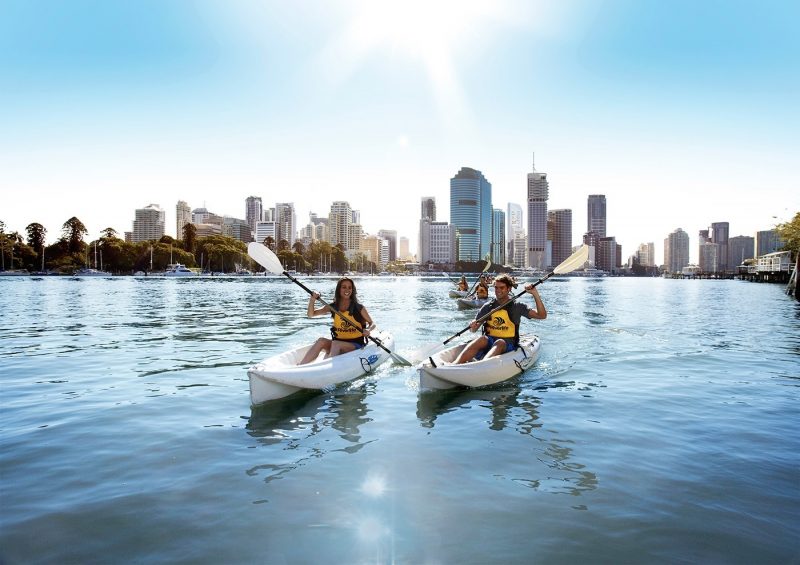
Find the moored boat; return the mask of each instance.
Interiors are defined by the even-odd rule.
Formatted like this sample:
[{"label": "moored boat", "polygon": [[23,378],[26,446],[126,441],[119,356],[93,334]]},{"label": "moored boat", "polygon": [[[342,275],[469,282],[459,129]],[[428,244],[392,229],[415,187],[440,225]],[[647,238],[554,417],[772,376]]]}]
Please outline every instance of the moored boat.
[{"label": "moored boat", "polygon": [[196,276],[196,273],[179,263],[168,265],[167,269],[164,273],[164,276],[169,277],[179,277]]},{"label": "moored boat", "polygon": [[467,343],[462,343],[446,349],[432,356],[418,367],[421,389],[448,389],[458,386],[477,387],[495,384],[516,376],[534,365],[539,355],[541,343],[537,335],[520,336],[520,346],[514,351],[482,360],[456,365],[452,364]]},{"label": "moored boat", "polygon": [[[248,369],[251,404],[255,405],[290,395],[302,389],[325,389],[354,379],[371,372],[390,357],[389,353],[370,340],[363,348],[347,353],[325,359],[321,355],[316,361],[303,365],[297,365],[312,344],[304,345],[266,359]],[[392,350],[394,342],[392,335],[385,331],[373,330],[370,336],[381,342],[386,349]]]}]

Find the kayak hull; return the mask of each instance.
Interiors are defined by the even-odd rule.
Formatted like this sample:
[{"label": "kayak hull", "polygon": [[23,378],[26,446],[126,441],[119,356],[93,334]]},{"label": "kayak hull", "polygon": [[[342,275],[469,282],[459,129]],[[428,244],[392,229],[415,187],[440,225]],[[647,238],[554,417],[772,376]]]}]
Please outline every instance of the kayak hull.
[{"label": "kayak hull", "polygon": [[457,300],[458,310],[470,309],[474,309],[479,308],[488,302],[489,300],[488,298],[480,299],[476,298],[470,299],[464,298],[460,298]]},{"label": "kayak hull", "polygon": [[[322,353],[316,361],[303,365],[296,365],[313,344],[304,345],[263,360],[248,369],[251,405],[257,405],[267,401],[282,398],[304,389],[319,390],[326,389],[370,373],[391,356],[370,340],[364,348],[323,360]],[[395,343],[391,333],[383,331],[374,331],[370,334],[381,342],[390,351]]]},{"label": "kayak hull", "polygon": [[460,344],[443,350],[430,358],[419,366],[420,389],[448,389],[456,387],[478,387],[496,384],[518,375],[534,365],[539,355],[541,342],[537,335],[521,336],[517,350],[487,359],[458,365],[451,364],[467,344]]},{"label": "kayak hull", "polygon": [[462,298],[466,297],[467,293],[467,291],[454,290],[450,290],[449,293],[449,297],[452,298]]}]

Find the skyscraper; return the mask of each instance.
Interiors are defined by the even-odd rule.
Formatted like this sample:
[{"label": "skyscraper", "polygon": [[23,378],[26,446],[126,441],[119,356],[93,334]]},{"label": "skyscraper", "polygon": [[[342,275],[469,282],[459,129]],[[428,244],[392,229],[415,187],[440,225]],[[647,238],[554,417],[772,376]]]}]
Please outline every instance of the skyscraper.
[{"label": "skyscraper", "polygon": [[492,215],[492,229],[491,258],[492,262],[502,265],[506,265],[505,232],[505,211],[498,209],[494,209]]},{"label": "skyscraper", "polygon": [[712,243],[719,245],[719,255],[718,272],[724,272],[728,270],[728,250],[729,228],[729,222],[716,222],[711,224],[711,227],[709,231]]},{"label": "skyscraper", "polygon": [[681,273],[683,268],[689,264],[689,235],[680,228],[677,228],[674,232],[670,233],[664,241],[664,263],[666,271],[670,273]]},{"label": "skyscraper", "polygon": [[136,209],[131,239],[133,243],[145,241],[158,240],[165,234],[165,212],[156,204],[151,204],[141,209]]},{"label": "skyscraper", "polygon": [[436,205],[434,197],[421,197],[421,212],[420,219],[428,217],[432,221],[436,221]]},{"label": "skyscraper", "polygon": [[571,209],[556,209],[548,212],[548,223],[551,231],[550,235],[552,243],[552,266],[559,265],[571,255],[572,251],[572,213]]},{"label": "skyscraper", "polygon": [[336,245],[341,244],[346,252],[349,247],[349,229],[352,222],[352,210],[348,201],[334,201],[331,205],[329,216],[329,240],[332,245]]},{"label": "skyscraper", "polygon": [[549,185],[546,173],[540,173],[536,171],[534,166],[532,172],[527,174],[528,223],[528,265],[535,269],[544,269],[546,260],[547,226],[547,202],[549,194]]},{"label": "skyscraper", "polygon": [[729,238],[728,257],[728,265],[731,270],[740,265],[743,264],[744,260],[754,258],[755,240],[753,237],[745,236],[737,236]]},{"label": "skyscraper", "polygon": [[191,223],[192,218],[190,206],[185,201],[179,200],[176,206],[176,239],[183,239],[183,228],[187,223]]},{"label": "skyscraper", "polygon": [[283,239],[288,243],[290,248],[294,245],[296,238],[296,215],[293,203],[276,203],[275,210],[275,220],[277,224],[278,235],[277,239],[279,243]]},{"label": "skyscraper", "polygon": [[397,249],[397,230],[378,230],[378,236],[386,240],[388,244],[389,261],[394,261],[398,258]]},{"label": "skyscraper", "polygon": [[512,203],[508,203],[506,220],[507,232],[506,236],[507,246],[507,263],[517,266],[517,262],[525,264],[521,256],[520,258],[515,257],[515,240],[519,237],[524,238],[524,233],[523,212],[522,207],[518,204]]},{"label": "skyscraper", "polygon": [[485,178],[481,172],[464,166],[450,181],[450,206],[451,224],[455,226],[458,240],[457,260],[470,261],[478,261],[484,258],[491,250],[491,234],[492,218],[491,195],[491,183]]},{"label": "skyscraper", "polygon": [[605,195],[588,195],[587,218],[587,232],[593,232],[597,233],[599,237],[606,237],[607,224],[606,223],[606,199]]},{"label": "skyscraper", "polygon": [[260,197],[251,196],[246,199],[246,212],[245,219],[254,235],[256,231],[256,223],[263,220],[263,214],[262,201]]}]

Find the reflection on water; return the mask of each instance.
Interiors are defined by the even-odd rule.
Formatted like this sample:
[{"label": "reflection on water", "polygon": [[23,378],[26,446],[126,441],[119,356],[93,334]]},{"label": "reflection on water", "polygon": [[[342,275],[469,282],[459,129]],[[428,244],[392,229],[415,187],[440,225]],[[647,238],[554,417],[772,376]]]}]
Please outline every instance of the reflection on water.
[{"label": "reflection on water", "polygon": [[[265,483],[283,477],[292,470],[302,466],[310,460],[323,457],[330,452],[356,453],[370,442],[362,442],[360,427],[372,421],[367,415],[369,411],[365,400],[368,395],[374,393],[375,383],[355,383],[349,388],[335,394],[331,394],[302,390],[288,397],[257,406],[251,407],[251,415],[245,427],[249,435],[257,439],[261,446],[283,446],[282,451],[293,452],[288,461],[264,463],[249,468],[246,473],[251,476],[258,476],[266,473]],[[330,430],[336,430],[340,439],[345,442],[310,441],[315,437]],[[285,459],[286,453],[279,457]]]},{"label": "reflection on water", "polygon": [[[497,475],[536,491],[577,496],[598,487],[597,474],[586,469],[586,465],[573,460],[573,440],[561,437],[556,430],[544,428],[539,415],[541,399],[524,392],[518,385],[501,390],[482,390],[478,389],[431,391],[418,393],[417,416],[423,428],[433,429],[438,419],[453,412],[455,417],[465,409],[485,409],[491,411],[490,418],[472,417],[471,421],[485,421],[491,431],[502,432],[509,429],[535,440],[538,460],[544,467],[526,466],[526,474],[537,472],[534,476],[523,477],[501,474]],[[586,504],[572,507],[581,510],[587,509]],[[568,386],[572,384],[558,383],[553,388]]]}]

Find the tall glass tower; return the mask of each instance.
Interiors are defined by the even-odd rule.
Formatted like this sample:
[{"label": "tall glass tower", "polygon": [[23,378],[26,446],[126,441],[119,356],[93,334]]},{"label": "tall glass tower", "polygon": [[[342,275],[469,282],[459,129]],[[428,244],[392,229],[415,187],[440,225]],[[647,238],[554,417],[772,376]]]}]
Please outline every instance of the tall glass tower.
[{"label": "tall glass tower", "polygon": [[491,251],[492,210],[491,201],[491,183],[483,176],[481,172],[464,166],[450,181],[450,209],[451,223],[456,229],[458,243],[456,260],[471,261],[480,261]]},{"label": "tall glass tower", "polygon": [[607,227],[606,218],[606,199],[605,195],[588,195],[587,218],[587,232],[594,232],[600,237],[606,237],[606,231]]}]

